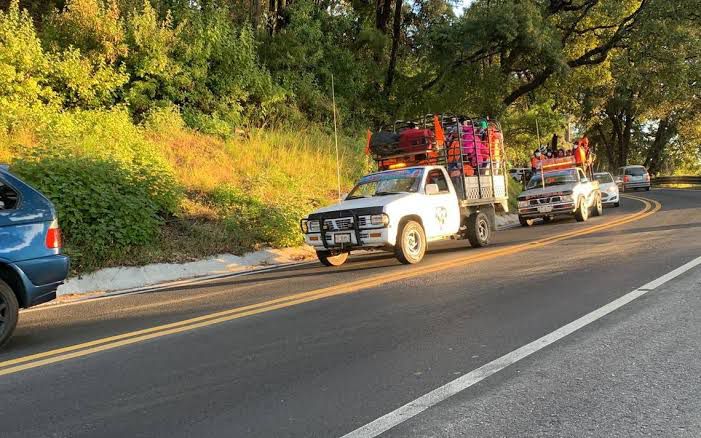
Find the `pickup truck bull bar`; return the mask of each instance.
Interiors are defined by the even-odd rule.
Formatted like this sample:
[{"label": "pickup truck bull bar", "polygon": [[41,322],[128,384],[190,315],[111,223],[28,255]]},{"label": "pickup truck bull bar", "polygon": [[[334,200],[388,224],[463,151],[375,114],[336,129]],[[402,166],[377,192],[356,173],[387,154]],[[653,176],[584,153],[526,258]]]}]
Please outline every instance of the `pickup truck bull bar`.
[{"label": "pickup truck bull bar", "polygon": [[[341,217],[351,217],[354,233],[356,237],[357,246],[362,246],[361,232],[359,225],[359,218],[354,210],[346,210],[342,212],[345,214]],[[328,217],[329,214],[322,213],[319,219],[320,224],[320,231],[321,235],[322,243],[326,249],[330,249],[327,241],[326,236],[327,231],[325,226],[326,220],[332,220],[340,217]],[[348,246],[353,246],[351,241]],[[337,211],[332,213],[336,213],[335,216],[338,216]],[[343,243],[341,243],[341,249],[343,249]],[[338,230],[341,231],[347,231],[345,230]]]}]

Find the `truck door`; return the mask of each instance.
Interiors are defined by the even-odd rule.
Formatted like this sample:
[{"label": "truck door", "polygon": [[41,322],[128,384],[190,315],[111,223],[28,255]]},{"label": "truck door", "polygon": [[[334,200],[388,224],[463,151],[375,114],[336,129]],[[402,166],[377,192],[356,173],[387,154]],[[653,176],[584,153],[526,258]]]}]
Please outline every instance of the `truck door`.
[{"label": "truck door", "polygon": [[455,234],[459,231],[460,223],[460,211],[456,193],[454,189],[450,183],[444,170],[440,169],[434,169],[429,171],[426,177],[426,184],[437,184],[439,191],[437,194],[425,195],[427,211],[424,220],[427,222],[425,231],[428,239],[435,237],[450,235]]}]

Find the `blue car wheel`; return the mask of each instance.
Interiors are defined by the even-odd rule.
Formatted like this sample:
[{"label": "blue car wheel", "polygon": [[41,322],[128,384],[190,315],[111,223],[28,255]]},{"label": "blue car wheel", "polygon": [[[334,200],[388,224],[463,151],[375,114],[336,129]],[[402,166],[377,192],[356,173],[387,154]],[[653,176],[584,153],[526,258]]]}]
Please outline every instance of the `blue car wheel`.
[{"label": "blue car wheel", "polygon": [[15,295],[12,289],[4,282],[0,279],[0,348],[8,341],[16,326],[18,319],[18,314],[19,306]]}]

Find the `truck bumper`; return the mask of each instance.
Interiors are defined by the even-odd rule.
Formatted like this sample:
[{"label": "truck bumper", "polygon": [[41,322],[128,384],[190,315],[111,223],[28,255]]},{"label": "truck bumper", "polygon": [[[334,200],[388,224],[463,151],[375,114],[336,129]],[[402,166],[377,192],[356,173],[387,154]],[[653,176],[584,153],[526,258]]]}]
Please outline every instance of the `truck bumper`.
[{"label": "truck bumper", "polygon": [[642,181],[640,182],[627,182],[622,184],[624,190],[645,189],[647,189],[651,187],[651,183],[648,181]]},{"label": "truck bumper", "polygon": [[[543,212],[539,211],[537,206],[527,207],[518,209],[519,215],[520,216],[527,219],[540,218],[547,216],[568,216],[574,214],[575,209],[574,207],[574,203],[563,203],[552,205],[552,210],[548,212]],[[546,204],[540,207],[547,205]]]},{"label": "truck bumper", "polygon": [[313,247],[317,251],[331,250],[344,251],[364,249],[373,249],[386,247],[391,245],[389,238],[389,228],[378,228],[374,229],[364,229],[360,231],[360,243],[354,230],[334,231],[328,231],[325,233],[326,241],[326,246],[322,241],[322,233],[311,233],[305,235],[305,243]]}]

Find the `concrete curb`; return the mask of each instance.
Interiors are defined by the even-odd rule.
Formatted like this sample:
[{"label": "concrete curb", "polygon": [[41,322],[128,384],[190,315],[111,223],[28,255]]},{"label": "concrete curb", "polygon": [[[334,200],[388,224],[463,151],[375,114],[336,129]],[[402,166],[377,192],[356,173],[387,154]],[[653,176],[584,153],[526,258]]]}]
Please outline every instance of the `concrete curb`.
[{"label": "concrete curb", "polygon": [[103,269],[77,278],[71,278],[58,289],[58,296],[71,295],[79,295],[98,292],[103,293],[110,293],[114,291],[133,291],[153,287],[157,287],[163,284],[175,284],[193,279],[224,278],[232,275],[297,264],[311,260],[315,253],[311,248],[301,247],[275,250],[267,249],[239,256],[224,254],[206,259],[183,263],[164,263],[135,267],[116,267]]},{"label": "concrete curb", "polygon": [[[226,254],[203,260],[180,264],[155,264],[139,267],[126,267],[106,268],[80,278],[70,278],[58,291],[58,297],[77,297],[75,300],[150,292],[174,287],[191,285],[224,278],[229,278],[308,264],[316,263],[316,260],[308,260],[314,257],[312,248],[303,247],[277,250],[268,249],[240,256]],[[517,214],[496,215],[497,230],[504,230],[519,226]],[[303,261],[282,261],[293,257],[303,258]],[[367,251],[357,251],[353,254],[363,254]]]}]

